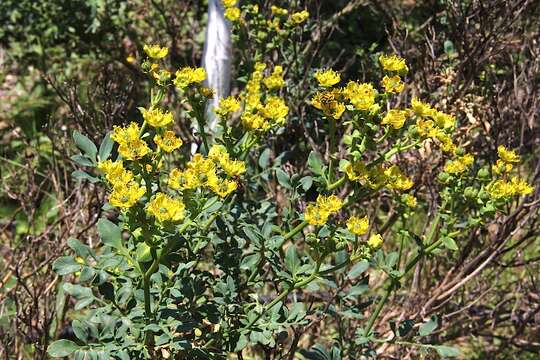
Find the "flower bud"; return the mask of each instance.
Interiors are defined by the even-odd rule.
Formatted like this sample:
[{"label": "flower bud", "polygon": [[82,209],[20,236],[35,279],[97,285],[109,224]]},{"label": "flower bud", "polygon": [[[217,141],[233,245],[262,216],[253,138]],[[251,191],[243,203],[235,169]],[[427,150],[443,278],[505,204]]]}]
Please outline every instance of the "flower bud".
[{"label": "flower bud", "polygon": [[484,167],[480,169],[477,174],[478,178],[482,179],[484,180],[489,179],[490,174],[488,169]]}]

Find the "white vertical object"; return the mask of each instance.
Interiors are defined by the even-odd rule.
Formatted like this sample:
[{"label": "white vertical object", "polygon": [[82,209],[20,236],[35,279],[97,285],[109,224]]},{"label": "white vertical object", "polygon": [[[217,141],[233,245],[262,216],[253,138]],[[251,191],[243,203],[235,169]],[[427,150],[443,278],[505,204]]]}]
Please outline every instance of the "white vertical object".
[{"label": "white vertical object", "polygon": [[205,85],[214,90],[214,98],[209,103],[207,107],[207,128],[210,136],[214,136],[217,121],[213,109],[218,106],[219,99],[228,96],[230,89],[230,78],[232,58],[232,46],[230,24],[226,19],[224,15],[224,8],[221,0],[208,0],[208,20],[202,65],[205,69],[207,74]]}]

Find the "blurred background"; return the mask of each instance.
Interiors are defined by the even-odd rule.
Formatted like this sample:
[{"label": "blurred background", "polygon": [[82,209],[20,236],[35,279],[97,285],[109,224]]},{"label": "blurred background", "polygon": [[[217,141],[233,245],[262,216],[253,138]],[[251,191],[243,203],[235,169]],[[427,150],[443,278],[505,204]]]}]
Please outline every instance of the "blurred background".
[{"label": "blurred background", "polygon": [[[271,147],[276,155],[300,138],[313,145],[318,142],[304,120],[311,112],[304,80],[309,68],[331,67],[342,72],[345,79],[376,80],[374,63],[381,52],[396,52],[409,63],[408,91],[401,95],[405,103],[413,93],[457,117],[462,134],[467,136],[466,148],[479,157],[495,161],[498,144],[517,149],[526,161],[522,171],[536,189],[535,195],[489,226],[483,239],[471,238],[455,259],[436,263],[412,287],[406,304],[395,302],[393,316],[408,316],[436,295],[452,290],[448,276],[468,281],[436,307],[446,320],[438,331],[441,342],[459,344],[468,359],[540,359],[540,219],[539,214],[540,128],[540,1],[531,0],[496,0],[268,1],[251,1],[266,9],[273,5],[309,10],[316,30],[294,39],[298,52],[287,78],[293,85],[289,90],[290,123],[286,133],[272,140]],[[105,197],[102,189],[70,177],[76,167],[69,157],[76,153],[70,137],[75,128],[99,143],[111,126],[139,118],[137,107],[147,102],[147,80],[138,67],[144,43],[159,43],[170,48],[170,68],[201,65],[207,17],[207,1],[185,0],[1,0],[0,11],[0,357],[17,359],[46,358],[46,346],[65,331],[73,303],[61,292],[60,278],[49,269],[52,262],[67,251],[66,239],[73,237],[92,243],[96,239],[95,226]],[[194,141],[186,112],[176,108],[177,130],[187,142]],[[250,55],[250,47],[234,47],[233,80]],[[300,145],[289,161],[292,167],[310,151]],[[415,357],[401,350],[388,348],[388,359]],[[426,182],[436,177],[434,169],[424,169]],[[279,45],[268,44],[268,54],[280,54]],[[170,104],[179,95],[168,93]]]}]

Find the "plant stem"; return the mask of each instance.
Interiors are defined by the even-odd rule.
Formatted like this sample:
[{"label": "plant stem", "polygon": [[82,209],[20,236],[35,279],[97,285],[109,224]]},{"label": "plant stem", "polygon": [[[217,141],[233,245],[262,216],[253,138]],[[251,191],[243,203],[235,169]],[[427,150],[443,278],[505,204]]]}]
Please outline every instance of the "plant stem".
[{"label": "plant stem", "polygon": [[328,185],[327,188],[328,191],[331,191],[337,188],[345,182],[346,178],[346,176],[343,176],[335,182],[331,184]]},{"label": "plant stem", "polygon": [[329,185],[332,181],[333,175],[333,160],[334,154],[336,150],[335,148],[336,146],[336,127],[335,120],[333,119],[329,119],[330,141],[330,147],[329,164],[328,171],[327,182]]},{"label": "plant stem", "polygon": [[304,220],[294,228],[288,233],[285,235],[284,236],[284,241],[285,241],[293,237],[297,234],[304,228],[308,225],[307,221]]}]

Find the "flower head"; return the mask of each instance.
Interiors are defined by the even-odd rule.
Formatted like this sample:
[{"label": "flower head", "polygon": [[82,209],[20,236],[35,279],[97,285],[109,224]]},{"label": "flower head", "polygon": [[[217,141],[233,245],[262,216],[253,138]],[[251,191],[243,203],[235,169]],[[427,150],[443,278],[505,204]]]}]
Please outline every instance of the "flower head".
[{"label": "flower head", "polygon": [[413,96],[411,103],[411,109],[414,113],[415,114],[420,117],[427,116],[432,114],[433,110],[429,104],[421,101],[417,98]]},{"label": "flower head", "polygon": [[291,22],[295,25],[297,25],[301,24],[306,21],[309,17],[309,12],[305,10],[302,11],[293,13],[291,16]]},{"label": "flower head", "polygon": [[230,21],[235,22],[233,21],[238,21],[241,15],[241,10],[237,7],[230,7],[226,9],[224,14],[226,18]]},{"label": "flower head", "polygon": [[278,65],[279,66],[275,66],[271,75],[263,80],[263,82],[268,89],[277,89],[282,88],[285,84],[285,82],[283,78],[283,69],[282,67]]},{"label": "flower head", "polygon": [[384,117],[381,123],[381,124],[385,125],[389,125],[393,127],[394,129],[398,129],[402,128],[406,120],[408,113],[406,110],[390,109]]},{"label": "flower head", "polygon": [[328,221],[329,212],[321,208],[315,204],[308,204],[305,210],[304,217],[305,221],[311,225],[323,225]]},{"label": "flower head", "polygon": [[286,116],[288,115],[289,109],[285,103],[285,101],[279,97],[275,96],[269,96],[266,103],[260,110],[261,114],[268,119],[272,120],[276,123],[281,125],[285,124],[286,120]]},{"label": "flower head", "polygon": [[139,135],[140,129],[137,123],[131,122],[128,126],[124,127],[114,126],[113,131],[110,138],[119,144],[119,152],[122,157],[128,160],[136,160],[141,158],[150,152],[150,149],[144,140],[140,139]]},{"label": "flower head", "polygon": [[340,82],[341,78],[341,75],[337,72],[331,69],[327,69],[323,71],[317,71],[314,75],[318,82],[320,86],[326,87],[330,87]]},{"label": "flower head", "polygon": [[240,109],[240,104],[239,100],[232,96],[228,97],[220,100],[219,105],[219,107],[215,109],[216,114],[222,117],[224,117],[237,111]]},{"label": "flower head", "polygon": [[184,67],[175,72],[175,78],[173,81],[174,85],[178,88],[183,89],[193,83],[199,83],[203,82],[206,78],[206,72],[204,68]]},{"label": "flower head", "polygon": [[327,196],[319,195],[316,202],[317,206],[325,211],[329,213],[334,213],[339,211],[343,205],[343,201],[335,195],[331,195]]},{"label": "flower head", "polygon": [[154,137],[154,143],[161,149],[165,152],[170,153],[184,144],[181,139],[176,137],[173,131],[167,130],[162,136],[157,133]]},{"label": "flower head", "polygon": [[521,159],[520,158],[520,157],[516,152],[512,150],[508,150],[505,146],[501,145],[499,146],[498,146],[497,150],[499,157],[503,162],[511,164],[512,163],[519,163]]},{"label": "flower head", "polygon": [[152,107],[149,109],[139,108],[142,114],[144,119],[150,126],[155,127],[163,127],[168,125],[174,121],[173,114],[170,112],[166,112],[159,109],[159,108]]},{"label": "flower head", "polygon": [[109,203],[113,206],[125,209],[132,207],[145,193],[145,189],[138,184],[134,182],[130,182],[126,184],[116,184],[113,189],[109,197]]},{"label": "flower head", "polygon": [[343,90],[343,94],[351,103],[357,110],[369,111],[374,104],[377,93],[372,84],[366,83],[361,83],[350,81]]},{"label": "flower head", "polygon": [[168,53],[168,48],[166,47],[162,47],[158,45],[150,45],[146,44],[148,45],[144,45],[143,49],[147,55],[151,58],[156,60],[164,58]]},{"label": "flower head", "polygon": [[180,221],[184,218],[185,205],[182,201],[178,199],[174,199],[163,193],[159,192],[152,197],[146,208],[147,213],[152,216],[156,218],[160,222],[171,221],[175,222]]},{"label": "flower head", "polygon": [[469,154],[465,154],[465,155],[459,157],[447,163],[444,168],[444,171],[450,174],[457,174],[465,172],[473,163],[474,159],[473,155]]},{"label": "flower head", "polygon": [[408,72],[408,68],[406,64],[404,59],[397,56],[395,54],[391,55],[384,55],[384,54],[379,57],[379,61],[383,69],[387,71],[393,72],[404,73]]},{"label": "flower head", "polygon": [[393,165],[384,171],[384,175],[386,176],[387,187],[391,189],[400,190],[402,191],[409,190],[414,184],[412,180],[402,173],[401,169],[397,165]]},{"label": "flower head", "polygon": [[402,92],[404,88],[404,84],[401,80],[400,76],[397,75],[393,76],[389,76],[385,75],[382,80],[382,84],[384,88],[387,93],[397,93],[395,94]]},{"label": "flower head", "polygon": [[106,161],[98,163],[97,167],[100,171],[104,172],[106,177],[107,181],[113,185],[124,185],[128,183],[133,180],[134,176],[132,172],[128,170],[124,169],[122,161],[118,160],[116,161],[106,160]]},{"label": "flower head", "polygon": [[382,246],[383,240],[382,236],[379,234],[374,234],[372,235],[371,235],[368,241],[368,244],[371,248],[376,249],[380,248]]},{"label": "flower head", "polygon": [[367,233],[369,228],[369,220],[366,215],[362,218],[360,218],[355,216],[351,216],[347,221],[347,227],[350,232],[356,235],[362,235]]}]

